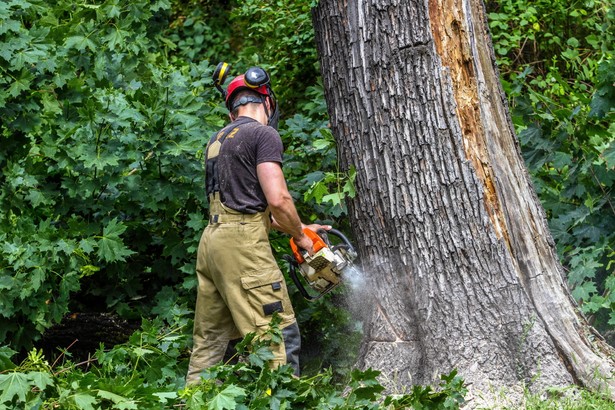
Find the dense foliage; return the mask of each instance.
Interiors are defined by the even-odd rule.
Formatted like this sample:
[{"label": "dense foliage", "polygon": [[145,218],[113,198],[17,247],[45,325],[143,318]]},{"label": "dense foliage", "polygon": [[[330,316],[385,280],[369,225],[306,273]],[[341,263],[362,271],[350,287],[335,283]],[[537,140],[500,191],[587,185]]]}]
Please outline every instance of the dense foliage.
[{"label": "dense foliage", "polygon": [[222,123],[215,95],[209,87],[203,87],[210,74],[210,64],[170,64],[168,55],[170,46],[163,35],[169,24],[170,4],[166,1],[107,1],[96,4],[15,0],[0,4],[3,86],[0,96],[0,114],[2,118],[0,163],[2,183],[0,225],[2,273],[0,280],[1,297],[0,340],[9,340],[16,348],[29,347],[43,329],[60,320],[69,309],[84,309],[114,309],[121,313],[140,316],[153,307],[142,299],[166,304],[170,301],[155,297],[159,291],[166,295],[166,285],[194,289],[193,258],[203,221],[202,168],[199,157],[205,136]]},{"label": "dense foliage", "polygon": [[[262,364],[269,350],[251,335],[240,348],[247,359],[210,370],[211,382],[196,388],[183,389],[195,286],[194,257],[207,212],[203,194],[202,148],[211,133],[226,122],[226,112],[210,80],[213,68],[221,59],[230,62],[236,75],[258,63],[269,70],[284,112],[280,132],[285,143],[288,184],[306,221],[322,220],[346,229],[344,198],[353,195],[353,171],[343,173],[338,170],[334,139],[329,129],[309,12],[312,1],[280,0],[275,2],[196,0],[94,0],[80,3],[69,0],[5,0],[0,3],[0,343],[0,397],[0,407],[28,403],[27,408],[162,408],[171,406],[233,408],[256,405],[266,408],[281,408],[283,402],[313,408],[372,408],[379,389],[375,372],[350,372],[354,351],[347,346],[360,337],[359,327],[343,308],[341,293],[309,305],[295,294],[294,302],[307,348],[304,361],[308,376],[294,380],[284,368],[273,373]],[[615,177],[613,23],[614,12],[606,1],[508,1],[487,2],[498,63],[526,160],[543,204],[577,299],[602,331],[615,323],[615,282],[613,274],[615,211],[612,192]],[[32,349],[45,329],[59,322],[68,312],[113,312],[130,319],[151,318],[123,345],[101,347],[89,361],[74,357],[67,346],[59,346],[59,356],[51,359]],[[457,407],[465,389],[454,373],[444,376],[439,394],[419,385],[410,394],[387,398],[392,408],[415,403]],[[279,255],[287,252],[287,237],[273,236],[273,247]],[[348,394],[341,395],[337,381],[348,385]]]},{"label": "dense foliage", "polygon": [[[34,349],[18,367],[10,361],[13,351],[6,347],[0,348],[0,408],[54,409],[59,408],[68,410],[125,409],[277,409],[301,408],[310,409],[377,409],[383,406],[392,410],[415,406],[424,410],[459,409],[466,391],[462,381],[455,372],[442,376],[439,388],[435,392],[431,387],[415,386],[405,393],[382,397],[383,388],[377,380],[378,371],[351,371],[344,386],[334,383],[331,371],[325,371],[311,377],[295,378],[291,366],[284,366],[275,370],[268,369],[267,363],[273,356],[269,347],[271,343],[278,343],[282,337],[274,317],[271,329],[261,339],[250,333],[236,348],[241,360],[212,367],[204,373],[202,384],[184,387],[185,370],[179,358],[187,342],[185,333],[178,329],[165,328],[160,321],[144,323],[143,330],[132,335],[129,342],[107,351],[101,348],[87,363],[74,363],[68,360],[51,364]],[[93,365],[84,369],[84,364]]]},{"label": "dense foliage", "polygon": [[547,213],[550,227],[563,263],[569,269],[568,280],[582,309],[600,330],[605,331],[615,325],[615,228],[615,101],[615,72],[614,45],[615,8],[608,1],[550,1],[540,0],[531,2],[507,0],[490,3],[490,24],[503,83],[512,108],[512,114],[527,165],[533,177],[537,192]]}]

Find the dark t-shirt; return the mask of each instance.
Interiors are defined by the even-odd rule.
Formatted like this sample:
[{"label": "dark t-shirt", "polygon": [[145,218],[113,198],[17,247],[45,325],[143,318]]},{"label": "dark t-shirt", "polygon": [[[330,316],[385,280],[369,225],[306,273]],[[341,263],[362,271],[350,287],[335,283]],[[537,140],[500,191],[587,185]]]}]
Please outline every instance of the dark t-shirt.
[{"label": "dark t-shirt", "polygon": [[[260,124],[257,120],[246,117],[240,117],[212,137],[207,149],[208,158],[212,156],[212,152],[216,150],[215,145],[219,135],[223,133],[228,133],[219,147],[217,159],[217,169],[219,189],[222,202],[225,206],[237,211],[250,214],[264,211],[267,207],[267,201],[257,178],[256,165],[265,162],[273,162],[282,163],[283,145],[280,136],[274,128]],[[209,186],[211,176],[209,171],[206,176]]]}]

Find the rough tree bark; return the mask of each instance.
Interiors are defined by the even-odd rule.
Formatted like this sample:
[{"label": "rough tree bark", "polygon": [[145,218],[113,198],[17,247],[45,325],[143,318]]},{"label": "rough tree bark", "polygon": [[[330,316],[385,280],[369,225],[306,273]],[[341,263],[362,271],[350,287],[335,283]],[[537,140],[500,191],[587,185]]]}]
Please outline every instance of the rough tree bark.
[{"label": "rough tree bark", "polygon": [[337,138],[342,168],[357,167],[356,198],[349,203],[352,226],[373,298],[373,308],[366,319],[359,366],[378,368],[391,383],[432,383],[437,376],[456,367],[475,393],[504,387],[509,394],[528,386],[535,389],[576,383],[594,388],[613,387],[613,352],[579,314],[570,296],[541,205],[537,199],[519,151],[495,65],[483,4],[481,0],[321,0],[314,12],[314,25],[333,133]]}]

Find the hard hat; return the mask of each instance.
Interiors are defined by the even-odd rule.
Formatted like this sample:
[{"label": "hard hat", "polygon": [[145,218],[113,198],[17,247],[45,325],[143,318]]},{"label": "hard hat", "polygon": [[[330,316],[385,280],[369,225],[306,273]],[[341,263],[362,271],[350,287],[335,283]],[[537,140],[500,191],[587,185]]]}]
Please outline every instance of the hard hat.
[{"label": "hard hat", "polygon": [[232,109],[231,105],[235,93],[243,89],[250,89],[262,95],[272,97],[271,88],[268,86],[269,82],[269,76],[261,67],[251,67],[245,72],[247,73],[238,76],[233,79],[227,88],[226,93],[226,105],[230,112]]},{"label": "hard hat", "polygon": [[271,104],[272,111],[270,112],[266,105],[264,105],[269,125],[277,129],[278,122],[280,113],[276,98],[270,84],[270,78],[267,72],[263,69],[259,67],[251,67],[245,73],[234,78],[224,92],[222,87],[230,69],[229,65],[224,62],[220,62],[217,66],[212,76],[215,87],[219,90],[225,100],[226,107],[231,112],[240,105],[251,102],[260,103],[265,103],[265,98],[257,101],[256,97],[245,96],[233,106],[233,100],[239,91],[246,89],[252,90],[263,96],[268,97]]}]

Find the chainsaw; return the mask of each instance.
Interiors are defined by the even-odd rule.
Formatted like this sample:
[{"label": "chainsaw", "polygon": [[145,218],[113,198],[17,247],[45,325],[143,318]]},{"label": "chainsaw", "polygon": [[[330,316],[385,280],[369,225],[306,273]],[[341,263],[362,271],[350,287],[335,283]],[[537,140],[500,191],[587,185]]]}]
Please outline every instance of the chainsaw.
[{"label": "chainsaw", "polygon": [[[353,263],[357,256],[355,249],[345,235],[336,229],[326,230],[322,229],[315,232],[305,227],[304,232],[312,241],[314,254],[312,255],[297,246],[291,237],[290,243],[293,256],[285,254],[284,259],[289,262],[289,274],[299,291],[306,300],[313,301],[320,298],[342,283],[343,275],[354,268]],[[299,270],[304,279],[312,289],[319,293],[315,296],[311,295],[303,285],[296,271]],[[337,237],[339,243],[333,244],[330,240],[329,235]]]}]

